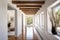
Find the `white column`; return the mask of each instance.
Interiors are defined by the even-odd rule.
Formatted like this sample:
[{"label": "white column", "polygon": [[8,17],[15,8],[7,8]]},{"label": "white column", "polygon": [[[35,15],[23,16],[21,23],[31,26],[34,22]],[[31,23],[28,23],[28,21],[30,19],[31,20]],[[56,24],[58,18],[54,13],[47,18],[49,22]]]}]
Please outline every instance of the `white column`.
[{"label": "white column", "polygon": [[0,40],[8,40],[8,33],[7,35],[8,32],[7,27],[8,29],[7,24],[7,0],[0,0]]},{"label": "white column", "polygon": [[43,30],[47,31],[47,8],[44,13],[45,13],[44,16],[44,25],[45,29]]},{"label": "white column", "polygon": [[17,10],[15,10],[15,35],[17,38]]}]

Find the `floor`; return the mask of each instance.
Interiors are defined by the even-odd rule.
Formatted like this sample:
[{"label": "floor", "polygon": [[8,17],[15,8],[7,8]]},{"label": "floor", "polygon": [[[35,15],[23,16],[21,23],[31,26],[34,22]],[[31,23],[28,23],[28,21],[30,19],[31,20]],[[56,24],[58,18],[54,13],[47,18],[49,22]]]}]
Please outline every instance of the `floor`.
[{"label": "floor", "polygon": [[10,36],[9,35],[8,40],[38,40],[38,36],[36,34],[33,29],[33,27],[27,27],[27,28],[26,32],[27,30],[25,38],[23,34],[23,38],[22,35],[22,33],[18,38],[14,36]]},{"label": "floor", "polygon": [[17,37],[13,36],[8,36],[8,40],[17,40]]}]

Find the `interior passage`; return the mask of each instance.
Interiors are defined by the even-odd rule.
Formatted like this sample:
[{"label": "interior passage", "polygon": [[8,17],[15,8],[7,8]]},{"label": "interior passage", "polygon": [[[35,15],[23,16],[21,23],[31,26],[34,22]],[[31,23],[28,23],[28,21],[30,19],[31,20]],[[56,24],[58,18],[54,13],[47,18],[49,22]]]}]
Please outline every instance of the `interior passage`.
[{"label": "interior passage", "polygon": [[[18,37],[17,39],[15,36],[9,36],[9,40],[38,40],[39,37],[38,36],[37,32],[35,30],[37,30],[32,27],[26,27],[26,30],[25,30],[26,34],[25,35],[23,34]],[[23,35],[23,37],[22,36]],[[25,36],[25,37],[24,37]]]}]

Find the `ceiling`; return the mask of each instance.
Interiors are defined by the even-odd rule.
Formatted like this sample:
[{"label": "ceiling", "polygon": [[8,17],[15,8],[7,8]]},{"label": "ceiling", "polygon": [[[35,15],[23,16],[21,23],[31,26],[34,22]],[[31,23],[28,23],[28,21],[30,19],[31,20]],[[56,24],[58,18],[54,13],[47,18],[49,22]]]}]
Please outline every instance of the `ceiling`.
[{"label": "ceiling", "polygon": [[37,12],[42,6],[45,2],[44,0],[13,0],[12,3],[17,5],[17,7],[21,10],[27,15],[33,15],[37,13]]}]

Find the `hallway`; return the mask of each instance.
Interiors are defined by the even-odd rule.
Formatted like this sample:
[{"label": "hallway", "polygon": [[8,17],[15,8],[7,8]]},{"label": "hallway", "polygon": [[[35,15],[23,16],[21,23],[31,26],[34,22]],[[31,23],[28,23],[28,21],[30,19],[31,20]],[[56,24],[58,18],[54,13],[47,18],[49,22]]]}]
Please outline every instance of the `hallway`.
[{"label": "hallway", "polygon": [[[39,40],[38,37],[39,39],[37,32],[35,31],[37,30],[32,27],[27,27],[27,30],[25,31],[27,31],[25,35],[23,33],[23,37],[22,38],[22,34],[17,38],[13,36],[9,36],[9,39],[7,40]],[[24,38],[24,36],[25,36],[25,37]]]},{"label": "hallway", "polygon": [[60,40],[60,0],[0,0],[0,40]]}]

